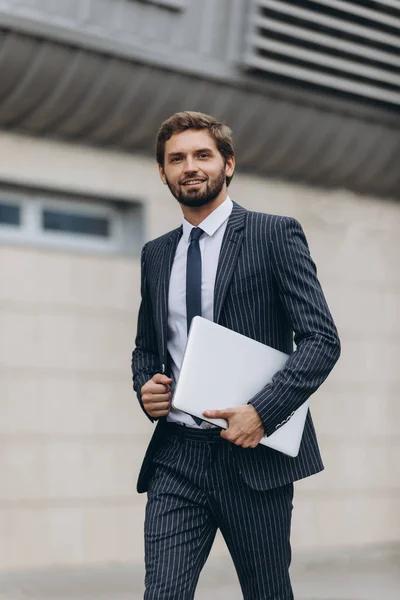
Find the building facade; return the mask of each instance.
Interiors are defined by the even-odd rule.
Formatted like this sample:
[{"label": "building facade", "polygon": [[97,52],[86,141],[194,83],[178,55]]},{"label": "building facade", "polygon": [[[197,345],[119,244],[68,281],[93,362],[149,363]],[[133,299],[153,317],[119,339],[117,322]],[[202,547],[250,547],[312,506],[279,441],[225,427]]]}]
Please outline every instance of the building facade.
[{"label": "building facade", "polygon": [[[57,3],[47,0],[0,0],[0,445],[0,563],[3,570],[51,565],[142,560],[143,497],[135,494],[135,479],[152,427],[142,415],[131,388],[130,364],[140,295],[140,248],[144,242],[180,224],[180,210],[159,180],[153,152],[154,138],[160,122],[177,110],[202,110],[227,121],[233,129],[238,166],[229,195],[248,209],[292,215],[302,223],[344,346],[342,356],[332,375],[311,401],[327,471],[296,486],[293,541],[295,551],[322,552],[400,541],[400,529],[396,513],[400,495],[398,375],[400,275],[398,270],[400,210],[400,64],[399,57],[400,8],[394,0],[365,3],[334,0],[283,2],[268,0],[85,0]],[[226,553],[221,539],[213,552]]]}]

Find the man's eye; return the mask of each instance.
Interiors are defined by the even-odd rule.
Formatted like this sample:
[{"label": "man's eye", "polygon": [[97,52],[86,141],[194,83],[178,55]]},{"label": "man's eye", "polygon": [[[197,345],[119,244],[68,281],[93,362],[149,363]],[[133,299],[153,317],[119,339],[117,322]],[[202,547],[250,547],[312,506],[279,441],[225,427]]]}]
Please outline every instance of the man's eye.
[{"label": "man's eye", "polygon": [[199,155],[200,158],[205,159],[209,158],[209,154],[205,153],[202,153],[204,154]]},{"label": "man's eye", "polygon": [[171,162],[174,163],[178,162],[182,159],[180,157],[176,157],[172,159]]}]

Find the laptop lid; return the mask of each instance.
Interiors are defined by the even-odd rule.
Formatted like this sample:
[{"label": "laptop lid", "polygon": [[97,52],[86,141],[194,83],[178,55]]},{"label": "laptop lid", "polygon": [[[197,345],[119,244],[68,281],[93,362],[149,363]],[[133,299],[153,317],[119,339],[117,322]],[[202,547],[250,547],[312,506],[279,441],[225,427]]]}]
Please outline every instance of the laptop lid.
[{"label": "laptop lid", "polygon": [[[173,407],[226,429],[227,423],[222,419],[204,419],[203,412],[208,409],[223,409],[245,404],[261,389],[272,380],[275,373],[283,368],[288,358],[288,355],[254,340],[201,317],[197,316],[192,320],[179,378],[172,401]],[[286,423],[270,436],[264,436],[260,443],[293,457],[298,454],[308,408],[308,400],[289,417]]]}]

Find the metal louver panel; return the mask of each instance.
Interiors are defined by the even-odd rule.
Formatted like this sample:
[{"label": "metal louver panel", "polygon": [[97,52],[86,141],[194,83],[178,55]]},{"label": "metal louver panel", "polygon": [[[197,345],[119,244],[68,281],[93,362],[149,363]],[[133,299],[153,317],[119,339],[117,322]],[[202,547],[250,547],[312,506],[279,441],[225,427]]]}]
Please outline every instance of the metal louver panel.
[{"label": "metal louver panel", "polygon": [[[313,185],[345,188],[364,194],[374,194],[400,199],[400,114],[369,107],[364,111],[357,104],[354,111],[335,111],[330,107],[338,105],[335,99],[325,98],[323,102],[308,102],[310,94],[294,94],[291,88],[287,94],[270,94],[267,86],[239,86],[178,73],[77,47],[0,29],[0,129],[68,141],[152,155],[158,124],[170,115],[188,107],[211,114],[234,125],[236,153],[241,168],[249,173],[290,179]],[[369,113],[367,118],[359,117],[363,113]],[[297,103],[297,97],[307,99]]]},{"label": "metal louver panel", "polygon": [[290,81],[298,85],[323,88],[332,93],[361,98],[396,108],[400,108],[400,0],[251,0],[252,4],[247,31],[245,59],[246,65],[280,80]]}]

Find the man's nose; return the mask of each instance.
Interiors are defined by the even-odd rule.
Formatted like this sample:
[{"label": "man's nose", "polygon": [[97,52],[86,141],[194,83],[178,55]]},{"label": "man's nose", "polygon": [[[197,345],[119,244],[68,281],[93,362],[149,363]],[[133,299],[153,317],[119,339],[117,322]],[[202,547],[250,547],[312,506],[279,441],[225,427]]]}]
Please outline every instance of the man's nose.
[{"label": "man's nose", "polygon": [[194,172],[196,172],[198,169],[195,159],[191,158],[186,158],[186,160],[184,164],[184,167],[185,173]]}]

